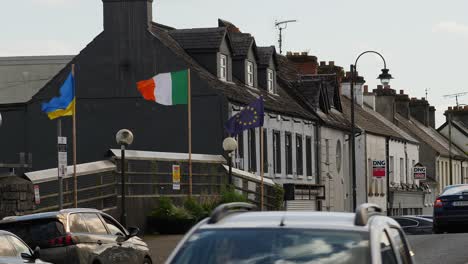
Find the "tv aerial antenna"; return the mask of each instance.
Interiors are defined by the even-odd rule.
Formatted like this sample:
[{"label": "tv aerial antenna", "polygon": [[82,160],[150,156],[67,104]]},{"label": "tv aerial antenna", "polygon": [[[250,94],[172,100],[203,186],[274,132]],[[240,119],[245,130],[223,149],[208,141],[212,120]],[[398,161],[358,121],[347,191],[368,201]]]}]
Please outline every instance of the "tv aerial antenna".
[{"label": "tv aerial antenna", "polygon": [[459,105],[458,98],[467,94],[468,94],[468,92],[461,92],[463,93],[459,93],[444,95],[444,98],[455,98],[456,102],[456,106],[458,107]]},{"label": "tv aerial antenna", "polygon": [[285,20],[283,21],[275,21],[275,28],[276,26],[279,30],[279,39],[278,41],[279,45],[279,49],[281,55],[282,53],[282,41],[283,43],[282,36],[282,30],[286,29],[288,24],[289,23],[293,23],[298,21],[296,20]]}]

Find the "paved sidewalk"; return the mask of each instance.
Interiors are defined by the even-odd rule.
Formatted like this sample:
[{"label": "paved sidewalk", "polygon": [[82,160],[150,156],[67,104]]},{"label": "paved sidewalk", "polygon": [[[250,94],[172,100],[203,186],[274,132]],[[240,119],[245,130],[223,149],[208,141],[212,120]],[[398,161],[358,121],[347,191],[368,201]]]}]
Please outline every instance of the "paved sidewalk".
[{"label": "paved sidewalk", "polygon": [[147,243],[150,249],[154,264],[162,264],[167,258],[172,251],[176,246],[178,242],[182,239],[183,235],[146,235],[148,236],[143,236],[143,240]]}]

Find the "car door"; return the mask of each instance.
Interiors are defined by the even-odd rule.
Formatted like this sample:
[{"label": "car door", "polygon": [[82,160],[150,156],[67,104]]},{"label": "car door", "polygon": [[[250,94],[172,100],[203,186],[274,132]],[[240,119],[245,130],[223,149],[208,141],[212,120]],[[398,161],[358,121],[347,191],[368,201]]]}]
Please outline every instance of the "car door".
[{"label": "car door", "polygon": [[400,230],[394,227],[390,227],[392,228],[388,228],[388,232],[396,254],[397,254],[399,259],[400,259],[402,264],[410,264],[412,263],[410,250],[404,241],[405,241],[403,237],[404,235]]},{"label": "car door", "polygon": [[17,264],[24,263],[22,259],[17,257],[17,255],[16,251],[14,247],[9,241],[5,235],[0,235],[0,264]]},{"label": "car door", "polygon": [[105,224],[102,220],[98,213],[81,213],[81,215],[84,220],[93,239],[97,245],[96,250],[94,254],[101,263],[130,263],[130,259],[128,255],[122,248],[117,241],[115,236],[111,234]]},{"label": "car door", "polygon": [[381,263],[384,264],[398,264],[400,263],[398,259],[399,259],[391,242],[391,240],[386,230],[384,228],[380,234],[379,241],[380,245],[380,249]]},{"label": "car door", "polygon": [[106,226],[110,234],[116,242],[118,240],[117,244],[119,247],[119,252],[128,262],[126,263],[142,263],[143,261],[144,255],[139,251],[137,246],[132,244],[132,239],[128,239],[128,233],[116,220],[109,216],[105,214],[99,214],[106,225]]},{"label": "car door", "polygon": [[[10,235],[6,235],[7,238],[13,246],[15,248],[16,254],[17,257],[23,259],[24,263],[35,263],[35,260],[32,259],[33,253],[29,247],[16,237]],[[22,254],[25,254],[31,257],[28,258],[23,258]]]}]

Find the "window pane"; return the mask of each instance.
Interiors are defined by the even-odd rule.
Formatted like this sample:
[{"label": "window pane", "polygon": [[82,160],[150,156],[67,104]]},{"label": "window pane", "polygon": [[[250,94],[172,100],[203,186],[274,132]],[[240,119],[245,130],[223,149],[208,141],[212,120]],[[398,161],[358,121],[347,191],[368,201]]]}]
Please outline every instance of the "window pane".
[{"label": "window pane", "polygon": [[292,142],[291,134],[289,133],[285,133],[285,147],[286,153],[285,151],[286,157],[286,174],[291,175],[292,173]]},{"label": "window pane", "polygon": [[296,134],[296,161],[297,175],[302,175],[303,173],[303,154],[302,139],[302,135],[298,134],[297,136]]},{"label": "window pane", "polygon": [[394,219],[400,224],[400,226],[404,227],[411,226],[416,226],[417,224],[417,222],[409,219],[399,218],[398,219]]},{"label": "window pane", "polygon": [[307,176],[312,176],[312,145],[311,137],[306,137],[306,172]]},{"label": "window pane", "polygon": [[107,217],[108,216],[103,216],[104,219],[106,223],[107,227],[111,233],[112,235],[123,236],[124,236],[125,232],[121,229],[120,228],[118,224],[113,220]]},{"label": "window pane", "polygon": [[9,239],[11,243],[14,247],[15,248],[18,255],[19,257],[23,253],[27,254],[32,255],[32,253],[30,250],[27,245],[26,245],[21,241],[15,237],[12,236],[8,236]]},{"label": "window pane", "polygon": [[402,235],[397,229],[393,228],[391,228],[389,233],[395,244],[394,247],[395,247],[395,251],[399,254],[403,264],[407,264],[411,263],[409,252],[407,250],[403,241]]},{"label": "window pane", "polygon": [[107,231],[101,220],[98,216],[97,214],[91,213],[83,213],[82,216],[86,223],[90,232],[90,233],[97,234],[107,234]]},{"label": "window pane", "polygon": [[286,263],[290,264],[297,263],[334,263],[347,264],[353,263],[366,264],[370,263],[369,241],[367,234],[358,232],[325,230],[283,229],[276,228],[274,229],[242,229],[238,230],[222,229],[201,230],[193,234],[175,257],[173,263],[177,264],[184,263],[200,263],[207,264],[230,263],[279,263]]},{"label": "window pane", "polygon": [[268,136],[267,130],[265,127],[263,130],[263,164],[264,172],[268,172]]},{"label": "window pane", "polygon": [[281,147],[280,132],[278,131],[274,131],[273,134],[273,142],[274,152],[273,150],[274,158],[274,171],[276,174],[280,174],[281,172]]},{"label": "window pane", "polygon": [[249,171],[257,172],[256,161],[256,143],[255,132],[255,128],[251,128],[253,129],[249,129],[248,133],[249,147],[249,152],[248,150],[249,158]]},{"label": "window pane", "polygon": [[70,217],[69,222],[70,220],[70,232],[77,233],[88,233],[88,230],[85,223],[82,218],[79,214],[71,214]]},{"label": "window pane", "polygon": [[238,156],[239,160],[238,159],[239,165],[238,163],[238,168],[243,170],[244,168],[244,162],[243,164],[244,158],[244,147],[243,136],[243,132],[241,132],[241,133],[237,135],[238,148],[237,151]]},{"label": "window pane", "polygon": [[381,247],[381,251],[382,263],[385,264],[397,264],[397,260],[395,254],[393,250],[386,232],[382,232],[381,237],[380,243]]},{"label": "window pane", "polygon": [[14,257],[15,255],[15,251],[13,247],[10,243],[5,236],[0,236],[0,257]]}]

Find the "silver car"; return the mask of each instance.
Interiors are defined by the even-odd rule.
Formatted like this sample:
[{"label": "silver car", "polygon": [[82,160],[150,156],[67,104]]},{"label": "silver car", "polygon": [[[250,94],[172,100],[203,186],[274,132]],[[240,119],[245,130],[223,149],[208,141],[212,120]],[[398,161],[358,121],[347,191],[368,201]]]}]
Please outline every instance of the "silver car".
[{"label": "silver car", "polygon": [[33,251],[17,236],[9,232],[0,230],[0,264],[12,264],[35,263],[47,263],[40,260],[40,253],[39,248]]},{"label": "silver car", "polygon": [[59,211],[33,214],[29,215],[7,217],[0,221],[0,229],[8,230],[20,237],[32,248],[41,247],[41,258],[52,263],[61,264],[83,263],[88,264],[124,263],[151,264],[152,262],[147,244],[137,236],[139,228],[125,228],[109,215],[96,209],[65,209]]},{"label": "silver car", "polygon": [[253,212],[254,206],[246,203],[233,203],[222,205],[215,209],[211,216],[198,224],[183,238],[167,260],[166,264],[177,264],[200,263],[208,264],[243,263],[256,264],[279,263],[343,263],[390,263],[400,264],[413,263],[413,257],[403,231],[396,221],[388,217],[381,215],[381,210],[378,206],[370,204],[362,204],[355,213],[309,212],[276,211],[272,212]]}]

